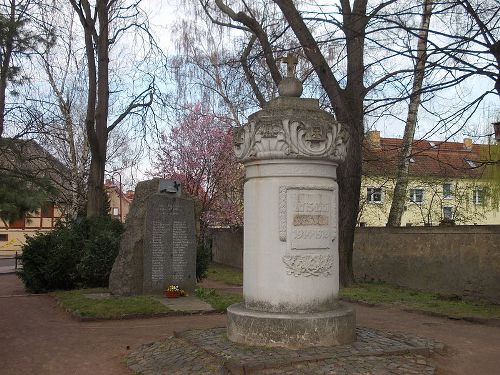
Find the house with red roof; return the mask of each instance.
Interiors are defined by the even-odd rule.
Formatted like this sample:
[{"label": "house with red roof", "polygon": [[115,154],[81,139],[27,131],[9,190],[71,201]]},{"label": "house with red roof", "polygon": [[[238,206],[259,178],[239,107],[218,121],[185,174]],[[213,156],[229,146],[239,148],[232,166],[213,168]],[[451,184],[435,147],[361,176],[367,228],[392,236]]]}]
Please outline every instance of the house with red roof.
[{"label": "house with red roof", "polygon": [[[413,144],[409,170],[410,181],[401,226],[413,226],[449,224],[500,224],[500,218],[498,194],[498,187],[491,186],[488,176],[493,168],[500,168],[500,163],[491,163],[491,146],[486,144],[474,144],[470,138],[465,138],[463,142],[455,142],[416,140]],[[397,171],[398,158],[402,145],[402,139],[392,138],[381,138],[379,131],[369,131],[366,136],[363,151],[363,173],[358,220],[359,226],[385,226],[390,210]]]}]

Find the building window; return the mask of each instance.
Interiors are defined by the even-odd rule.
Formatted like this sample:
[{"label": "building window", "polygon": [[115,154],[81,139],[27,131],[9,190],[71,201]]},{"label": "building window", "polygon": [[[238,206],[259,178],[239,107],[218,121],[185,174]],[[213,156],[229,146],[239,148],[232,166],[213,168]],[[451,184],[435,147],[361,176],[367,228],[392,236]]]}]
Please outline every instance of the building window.
[{"label": "building window", "polygon": [[424,190],[421,188],[417,188],[415,189],[410,189],[410,197],[409,195],[410,201],[412,201],[414,203],[419,203],[417,204],[423,203],[424,197]]},{"label": "building window", "polygon": [[383,202],[382,195],[382,188],[378,188],[370,187],[371,188],[367,188],[367,201],[370,203],[381,203]]},{"label": "building window", "polygon": [[443,209],[443,219],[449,220],[453,220],[453,207],[449,206],[444,206]]},{"label": "building window", "polygon": [[8,241],[8,234],[0,234],[0,241]]},{"label": "building window", "polygon": [[483,200],[483,193],[482,189],[477,188],[473,190],[473,203],[477,205],[482,204]]},{"label": "building window", "polygon": [[452,185],[451,183],[444,183],[443,186],[443,198],[446,199],[451,199],[453,198],[453,194]]},{"label": "building window", "polygon": [[119,208],[117,207],[113,207],[112,211],[112,215],[115,216],[119,216]]}]

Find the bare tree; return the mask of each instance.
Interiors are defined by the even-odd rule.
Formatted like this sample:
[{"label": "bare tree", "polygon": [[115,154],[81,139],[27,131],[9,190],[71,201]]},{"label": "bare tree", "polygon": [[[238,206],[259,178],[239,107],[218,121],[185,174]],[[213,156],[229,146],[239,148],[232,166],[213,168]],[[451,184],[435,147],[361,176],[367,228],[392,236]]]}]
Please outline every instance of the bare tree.
[{"label": "bare tree", "polygon": [[[109,124],[110,94],[110,48],[125,32],[133,28],[147,31],[147,26],[138,20],[138,2],[127,3],[115,0],[97,0],[93,5],[87,0],[70,0],[71,5],[78,16],[84,35],[88,81],[87,109],[85,118],[86,130],[90,148],[91,158],[88,182],[87,205],[87,217],[100,216],[104,206],[104,179],[107,150],[107,143],[110,132],[129,116],[151,106],[153,99],[153,92],[154,80],[131,99],[120,114]],[[116,27],[112,28],[115,23]]]},{"label": "bare tree", "polygon": [[432,13],[433,0],[423,0],[423,6],[416,55],[415,69],[413,79],[413,85],[410,97],[407,118],[404,132],[402,149],[400,150],[398,167],[392,202],[387,222],[387,226],[400,226],[407,194],[409,179],[408,180],[410,159],[417,121],[418,110],[421,102],[421,92],[424,78],[427,59],[427,43],[430,21]]}]

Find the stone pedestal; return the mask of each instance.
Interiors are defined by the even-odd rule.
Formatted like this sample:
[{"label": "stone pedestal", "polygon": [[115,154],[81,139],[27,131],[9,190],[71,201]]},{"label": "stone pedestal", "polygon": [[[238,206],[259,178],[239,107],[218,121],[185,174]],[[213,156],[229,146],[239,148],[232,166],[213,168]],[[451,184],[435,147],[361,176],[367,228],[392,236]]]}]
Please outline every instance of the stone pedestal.
[{"label": "stone pedestal", "polygon": [[320,109],[317,100],[294,97],[280,97],[273,100],[262,110],[250,116],[248,124],[235,132],[235,152],[246,168],[246,179],[244,193],[244,303],[228,307],[228,336],[231,341],[252,345],[282,346],[294,348],[346,344],[355,340],[355,317],[353,311],[338,302],[339,278],[338,243],[338,186],[336,180],[336,168],[345,156],[347,135],[333,117]]}]

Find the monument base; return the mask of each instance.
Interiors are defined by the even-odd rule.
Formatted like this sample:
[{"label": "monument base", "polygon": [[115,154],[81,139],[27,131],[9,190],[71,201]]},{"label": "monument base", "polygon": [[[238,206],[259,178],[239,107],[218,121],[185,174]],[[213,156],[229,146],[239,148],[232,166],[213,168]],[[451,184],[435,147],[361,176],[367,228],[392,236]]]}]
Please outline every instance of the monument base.
[{"label": "monument base", "polygon": [[247,309],[243,303],[231,305],[227,310],[227,335],[230,340],[237,343],[249,345],[272,347],[282,347],[294,349],[318,346],[334,346],[352,343],[356,340],[355,325],[355,312],[350,308],[341,304],[334,310],[325,312],[301,314],[267,312]]}]

